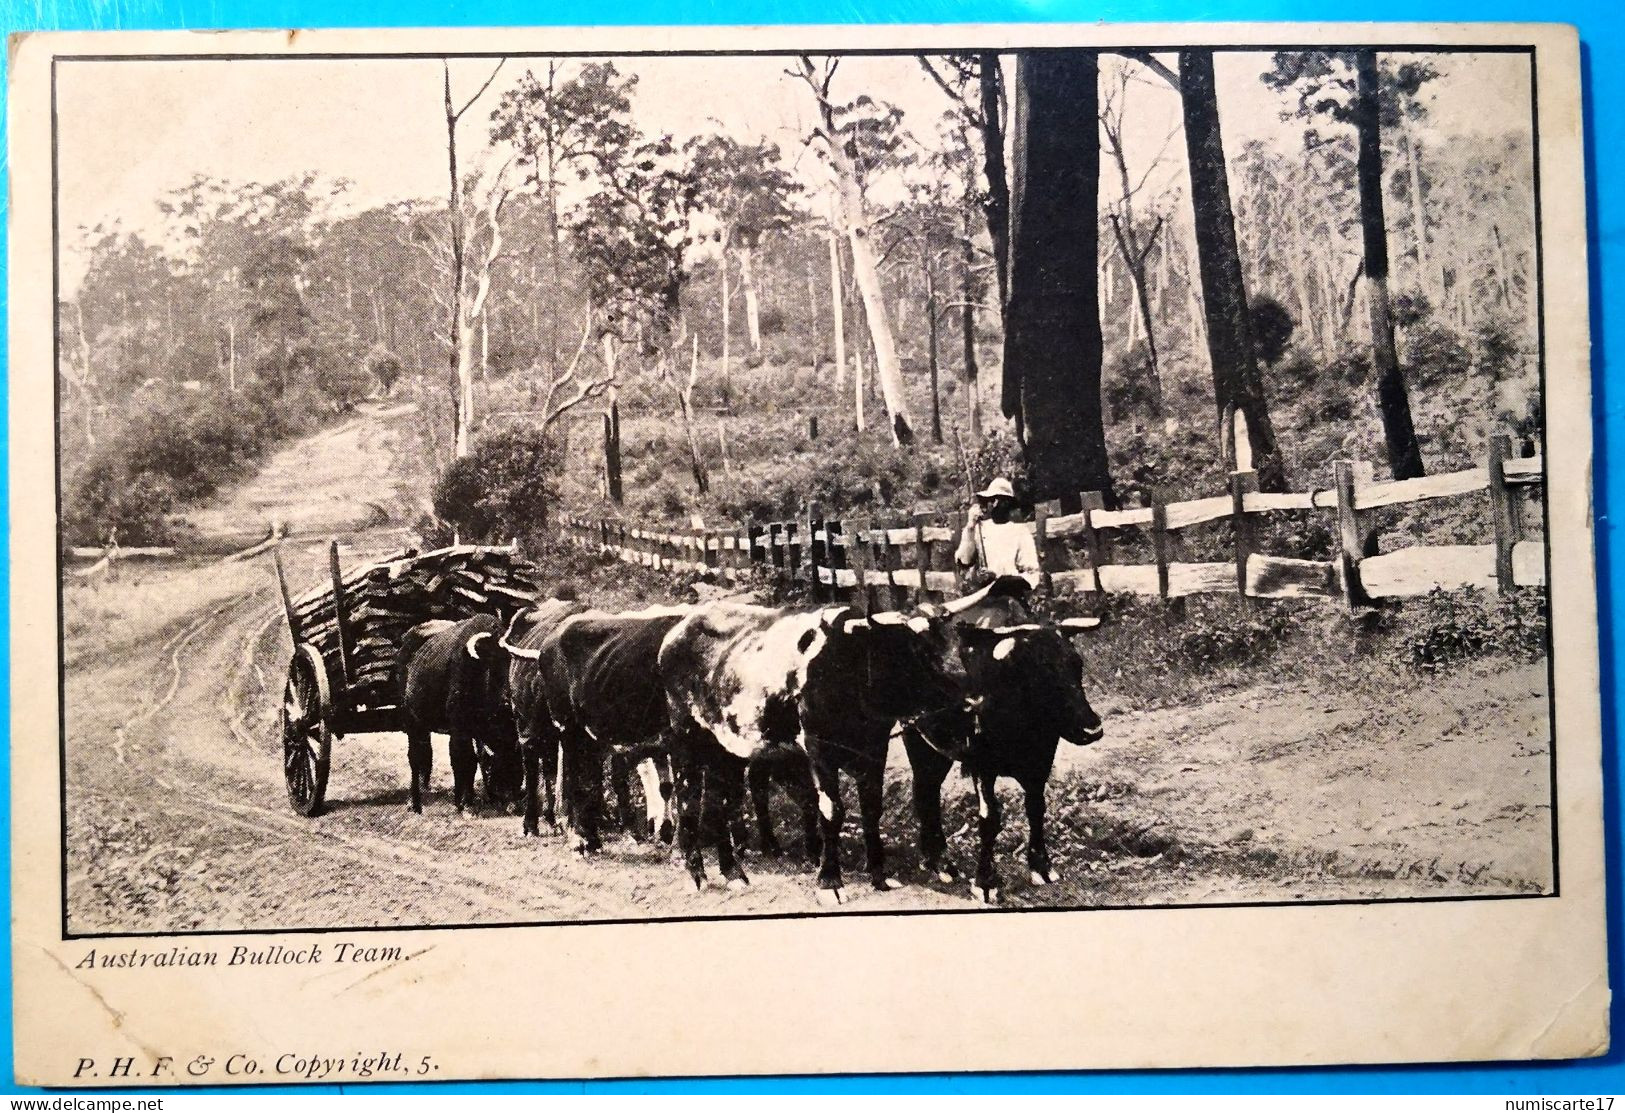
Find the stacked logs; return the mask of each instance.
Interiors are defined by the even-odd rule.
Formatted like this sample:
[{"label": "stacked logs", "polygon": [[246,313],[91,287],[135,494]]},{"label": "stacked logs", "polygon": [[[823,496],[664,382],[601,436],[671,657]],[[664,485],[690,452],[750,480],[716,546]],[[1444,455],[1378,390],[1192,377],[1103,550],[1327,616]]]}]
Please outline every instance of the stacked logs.
[{"label": "stacked logs", "polygon": [[349,701],[359,707],[376,707],[396,703],[393,677],[396,655],[404,633],[418,623],[434,619],[460,620],[482,614],[496,615],[504,622],[536,600],[539,570],[510,548],[456,546],[420,555],[405,553],[345,573],[340,580],[343,602],[345,653],[341,654],[334,588],[330,584],[291,601],[300,640],[316,645],[326,663],[337,703],[346,672],[342,658],[347,655]]}]

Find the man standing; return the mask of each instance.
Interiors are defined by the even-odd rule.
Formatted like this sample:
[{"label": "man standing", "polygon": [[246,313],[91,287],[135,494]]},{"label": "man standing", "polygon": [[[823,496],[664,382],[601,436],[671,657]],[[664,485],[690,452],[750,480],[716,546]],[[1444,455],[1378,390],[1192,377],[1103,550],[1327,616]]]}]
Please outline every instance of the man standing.
[{"label": "man standing", "polygon": [[955,556],[960,566],[976,570],[978,580],[985,581],[1005,576],[1019,576],[1035,589],[1041,583],[1041,571],[1033,535],[1024,525],[1010,520],[1017,505],[1013,489],[1008,479],[999,477],[992,480],[984,490],[976,493]]}]

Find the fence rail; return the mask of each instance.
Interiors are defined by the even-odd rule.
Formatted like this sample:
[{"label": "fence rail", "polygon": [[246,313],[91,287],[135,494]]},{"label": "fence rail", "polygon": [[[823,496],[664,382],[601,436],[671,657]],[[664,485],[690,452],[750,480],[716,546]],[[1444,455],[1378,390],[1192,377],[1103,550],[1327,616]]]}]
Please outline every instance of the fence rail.
[{"label": "fence rail", "polygon": [[[1047,592],[1130,594],[1173,600],[1204,594],[1238,594],[1251,598],[1328,598],[1359,607],[1380,600],[1472,587],[1503,591],[1546,583],[1542,539],[1524,536],[1528,495],[1545,482],[1542,456],[1514,456],[1510,436],[1492,436],[1484,467],[1399,481],[1360,483],[1354,463],[1336,462],[1329,488],[1283,493],[1259,493],[1254,471],[1232,472],[1226,494],[1117,510],[1105,510],[1100,492],[1082,492],[1082,511],[1060,515],[1054,503],[1040,505],[1031,524]],[[849,598],[871,608],[897,607],[923,597],[946,597],[964,592],[964,577],[953,558],[965,521],[963,513],[896,515],[889,520],[825,518],[815,504],[803,520],[755,523],[724,530],[645,528],[614,520],[565,519],[565,532],[576,543],[645,567],[715,575],[732,582],[766,571],[782,582],[805,585],[819,599]],[[1484,544],[1420,545],[1376,553],[1371,511],[1486,492],[1490,494],[1493,541]],[[1333,560],[1305,560],[1258,551],[1254,525],[1260,515],[1318,511],[1333,515],[1337,540]],[[1233,523],[1233,557],[1227,561],[1179,560],[1183,531],[1219,521]],[[1113,544],[1131,529],[1150,539],[1151,563],[1114,563]]]}]

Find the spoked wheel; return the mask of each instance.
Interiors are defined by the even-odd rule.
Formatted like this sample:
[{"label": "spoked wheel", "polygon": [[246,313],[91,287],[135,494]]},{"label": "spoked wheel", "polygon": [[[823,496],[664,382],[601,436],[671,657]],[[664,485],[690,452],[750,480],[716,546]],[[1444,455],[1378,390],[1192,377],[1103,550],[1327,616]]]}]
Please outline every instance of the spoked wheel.
[{"label": "spoked wheel", "polygon": [[330,765],[331,743],[331,701],[325,665],[319,653],[308,644],[298,644],[290,661],[280,717],[285,777],[290,804],[300,814],[309,817],[319,814],[323,806]]}]

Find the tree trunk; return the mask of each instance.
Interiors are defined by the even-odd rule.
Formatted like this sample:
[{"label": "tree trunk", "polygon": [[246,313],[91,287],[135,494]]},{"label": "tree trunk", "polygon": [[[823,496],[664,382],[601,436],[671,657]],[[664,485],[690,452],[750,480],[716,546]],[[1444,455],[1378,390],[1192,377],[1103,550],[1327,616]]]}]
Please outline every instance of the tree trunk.
[{"label": "tree trunk", "polygon": [[474,374],[473,376],[475,330],[470,324],[459,319],[456,331],[457,341],[453,357],[457,388],[456,407],[457,421],[455,431],[454,454],[456,458],[466,457],[471,452],[471,431],[473,412]]},{"label": "tree trunk", "polygon": [[[1123,144],[1119,135],[1111,147],[1114,162],[1118,173],[1122,210],[1121,220],[1113,213],[1110,219],[1117,247],[1130,276],[1139,322],[1145,338],[1154,416],[1162,417],[1164,406],[1157,347],[1147,287],[1147,258],[1154,245],[1161,223],[1155,224],[1148,240],[1142,244],[1136,222],[1133,201],[1133,191]],[[1136,339],[1136,317],[1130,313],[1129,350],[1131,356]]]},{"label": "tree trunk", "polygon": [[914,435],[896,344],[886,306],[877,262],[870,239],[867,217],[854,179],[843,181],[848,239],[852,254],[853,275],[864,305],[864,314],[875,357],[875,376],[888,416],[893,445],[902,446],[912,443]]},{"label": "tree trunk", "polygon": [[855,408],[855,429],[860,433],[866,429],[865,404],[866,383],[867,379],[864,356],[863,345],[860,343],[854,346],[853,357],[853,381]]},{"label": "tree trunk", "polygon": [[697,492],[701,494],[707,493],[709,488],[708,476],[702,461],[691,405],[690,391],[679,391],[679,411],[683,424],[690,453],[691,475],[696,485]]},{"label": "tree trunk", "polygon": [[1400,118],[1406,148],[1410,191],[1410,202],[1417,261],[1417,290],[1433,303],[1436,297],[1433,284],[1427,228],[1426,214],[1422,191],[1419,144],[1409,120],[1402,112]]},{"label": "tree trunk", "polygon": [[691,472],[699,494],[705,494],[709,488],[708,474],[702,459],[698,433],[692,409],[692,397],[698,374],[698,355],[699,339],[696,333],[692,338],[690,363],[686,378],[679,380],[673,367],[673,381],[677,386],[680,413],[684,426],[690,454]]},{"label": "tree trunk", "polygon": [[1389,267],[1384,210],[1377,56],[1373,49],[1356,52],[1357,90],[1355,109],[1358,144],[1358,175],[1367,305],[1378,394],[1391,470],[1395,479],[1413,478],[1425,474],[1414,430],[1407,389],[1397,355],[1388,286]]},{"label": "tree trunk", "polygon": [[961,324],[963,340],[963,365],[962,372],[966,390],[968,411],[968,423],[973,443],[979,442],[982,432],[975,300],[977,293],[974,276],[975,254],[967,210],[963,239],[961,243]]},{"label": "tree trunk", "polygon": [[925,275],[926,289],[927,342],[928,364],[931,400],[932,436],[934,444],[943,444],[943,437],[940,408],[938,311],[936,289],[933,275],[928,269]]},{"label": "tree trunk", "polygon": [[1179,51],[1179,76],[1205,322],[1218,418],[1222,422],[1233,409],[1244,413],[1252,457],[1262,491],[1284,491],[1285,471],[1276,445],[1255,352],[1247,297],[1237,243],[1217,103],[1212,54],[1208,50]]},{"label": "tree trunk", "polygon": [[1102,343],[1098,303],[1098,180],[1100,151],[1096,129],[1077,124],[1098,119],[1098,53],[1069,49],[1017,55],[1009,288],[1004,344],[1003,409],[1025,434],[1025,457],[1033,475],[1035,499],[1059,498],[1070,513],[1080,508],[1079,492],[1100,491],[1113,503],[1100,394]]},{"label": "tree trunk", "polygon": [[465,394],[471,399],[471,387],[465,392],[463,385],[463,373],[468,365],[465,359],[465,331],[462,318],[463,294],[463,261],[464,228],[456,142],[457,115],[453,105],[448,63],[443,60],[444,76],[444,107],[447,132],[448,178],[448,218],[450,226],[451,282],[449,373],[453,404],[454,456],[459,459],[467,455],[469,447],[467,424],[471,411],[465,407]]},{"label": "tree trunk", "polygon": [[1001,312],[1008,299],[1010,252],[1010,218],[1011,200],[1004,154],[1004,132],[999,92],[1001,77],[999,55],[988,52],[979,55],[978,61],[984,144],[984,174],[988,185],[984,209],[992,244]]},{"label": "tree trunk", "polygon": [[839,240],[832,224],[828,239],[828,248],[831,277],[832,328],[835,368],[835,386],[838,391],[844,387],[846,374],[845,328],[844,313],[844,284],[842,279]]},{"label": "tree trunk", "polygon": [[747,243],[738,248],[741,276],[741,283],[745,306],[747,329],[752,351],[760,353],[761,348],[761,339],[759,313],[759,297],[754,265],[754,246]]},{"label": "tree trunk", "polygon": [[719,258],[721,313],[721,340],[720,347],[722,396],[725,404],[729,403],[731,396],[730,365],[730,351],[731,313],[727,249],[724,243]]},{"label": "tree trunk", "polygon": [[619,412],[618,401],[612,399],[603,416],[606,481],[606,491],[611,501],[619,505],[623,500]]}]

